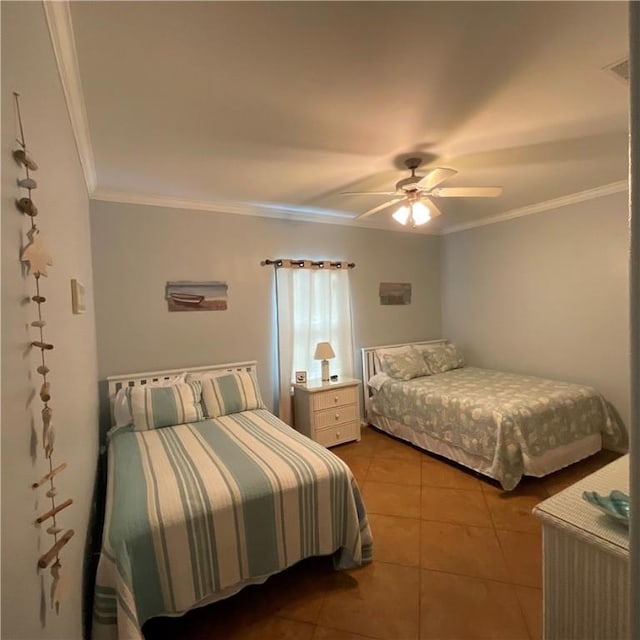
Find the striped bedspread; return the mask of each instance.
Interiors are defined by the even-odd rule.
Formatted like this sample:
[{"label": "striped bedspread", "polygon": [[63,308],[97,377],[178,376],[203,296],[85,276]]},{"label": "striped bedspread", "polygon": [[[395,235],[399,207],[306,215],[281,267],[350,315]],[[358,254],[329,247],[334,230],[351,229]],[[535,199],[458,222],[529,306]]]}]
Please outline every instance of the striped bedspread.
[{"label": "striped bedspread", "polygon": [[248,584],[259,582],[309,556],[333,554],[336,568],[348,568],[371,561],[372,537],[358,488],[348,467],[330,451],[296,432],[266,410],[254,410],[199,422],[141,432],[124,429],[114,433],[109,446],[109,480],[103,540],[96,581],[93,638],[142,638],[141,627],[147,619],[161,615],[174,615],[232,595]]}]

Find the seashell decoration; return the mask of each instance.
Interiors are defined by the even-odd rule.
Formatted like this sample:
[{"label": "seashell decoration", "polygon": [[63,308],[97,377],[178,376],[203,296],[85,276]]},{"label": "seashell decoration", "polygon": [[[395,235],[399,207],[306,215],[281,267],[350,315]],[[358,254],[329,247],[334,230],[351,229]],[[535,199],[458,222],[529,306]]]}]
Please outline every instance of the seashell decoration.
[{"label": "seashell decoration", "polygon": [[45,531],[53,537],[53,543],[48,550],[38,558],[37,565],[39,569],[45,569],[51,565],[50,604],[58,614],[63,595],[61,569],[60,552],[74,535],[73,529],[64,530],[57,522],[57,515],[73,503],[71,498],[59,503],[57,502],[58,490],[55,484],[55,477],[67,468],[67,462],[63,463],[54,468],[53,461],[55,434],[52,422],[53,410],[49,403],[52,401],[52,387],[49,379],[50,369],[46,363],[46,354],[55,347],[44,339],[44,330],[47,324],[43,317],[43,307],[47,298],[40,293],[40,277],[48,275],[48,267],[53,266],[53,261],[44,244],[40,230],[36,227],[34,219],[38,214],[38,209],[32,198],[32,190],[36,189],[37,183],[30,175],[30,171],[36,171],[39,167],[27,150],[20,109],[19,94],[14,92],[20,135],[18,140],[19,148],[12,151],[13,158],[25,171],[25,176],[16,180],[19,188],[27,191],[26,195],[22,192],[15,202],[17,209],[28,217],[31,226],[27,234],[29,242],[22,250],[20,260],[28,265],[28,273],[35,278],[35,294],[30,298],[37,305],[37,318],[29,324],[37,331],[37,338],[31,341],[32,347],[40,350],[41,363],[36,370],[42,379],[39,395],[42,404],[42,444],[49,467],[49,472],[31,485],[34,490],[46,485],[47,489],[45,494],[52,507],[36,519],[36,524],[41,524],[51,518],[52,522]]}]

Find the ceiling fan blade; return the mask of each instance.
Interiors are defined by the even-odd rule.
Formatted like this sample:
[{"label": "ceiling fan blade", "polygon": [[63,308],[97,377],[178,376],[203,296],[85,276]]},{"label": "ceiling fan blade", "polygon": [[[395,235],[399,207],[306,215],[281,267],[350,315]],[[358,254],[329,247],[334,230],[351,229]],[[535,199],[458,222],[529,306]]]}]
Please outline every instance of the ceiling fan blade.
[{"label": "ceiling fan blade", "polygon": [[348,192],[341,192],[340,195],[395,195],[398,193],[395,191],[352,191]]},{"label": "ceiling fan blade", "polygon": [[445,180],[459,173],[453,169],[439,167],[434,169],[420,180],[417,184],[418,187],[427,191],[432,189]]},{"label": "ceiling fan blade", "polygon": [[422,200],[424,200],[426,205],[429,209],[431,218],[438,217],[436,216],[442,215],[442,211],[438,208],[433,200],[427,197],[423,197]]},{"label": "ceiling fan blade", "polygon": [[451,188],[439,188],[432,191],[430,195],[438,197],[497,197],[501,195],[503,190],[502,187],[453,187]]},{"label": "ceiling fan blade", "polygon": [[359,215],[355,218],[356,220],[364,218],[374,214],[390,206],[395,203],[396,203],[401,201],[405,199],[401,197],[402,198],[396,198],[388,201],[365,212]]}]

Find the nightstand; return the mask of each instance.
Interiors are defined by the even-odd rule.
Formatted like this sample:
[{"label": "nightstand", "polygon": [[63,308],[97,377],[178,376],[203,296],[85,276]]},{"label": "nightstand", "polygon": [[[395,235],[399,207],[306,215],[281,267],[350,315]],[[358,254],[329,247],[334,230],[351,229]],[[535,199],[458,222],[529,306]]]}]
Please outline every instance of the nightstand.
[{"label": "nightstand", "polygon": [[324,446],[329,447],[351,441],[360,439],[360,381],[355,379],[343,378],[336,382],[323,382],[319,380],[311,380],[304,384],[294,384],[295,428],[300,432]]},{"label": "nightstand", "polygon": [[629,494],[629,455],[627,454],[537,505],[532,512],[543,522],[543,581],[544,637],[550,640],[568,638],[603,638],[630,639],[630,580],[629,531],[626,526],[586,502],[582,497],[584,491],[596,491],[602,495],[608,495],[614,488]]}]

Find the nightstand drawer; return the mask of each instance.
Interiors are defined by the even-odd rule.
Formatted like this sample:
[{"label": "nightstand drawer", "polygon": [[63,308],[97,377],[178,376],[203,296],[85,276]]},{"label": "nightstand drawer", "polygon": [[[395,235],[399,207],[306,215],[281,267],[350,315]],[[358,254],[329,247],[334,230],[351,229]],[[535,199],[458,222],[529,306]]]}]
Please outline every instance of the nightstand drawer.
[{"label": "nightstand drawer", "polygon": [[328,428],[320,429],[316,430],[316,441],[326,447],[341,444],[358,438],[358,422],[352,422]]},{"label": "nightstand drawer", "polygon": [[318,429],[322,429],[327,427],[334,426],[348,422],[356,421],[359,417],[358,412],[359,414],[358,407],[354,404],[339,407],[318,411],[314,412],[314,426]]},{"label": "nightstand drawer", "polygon": [[358,387],[352,386],[333,389],[316,393],[313,394],[313,407],[314,411],[321,410],[343,405],[357,403],[357,393]]}]

